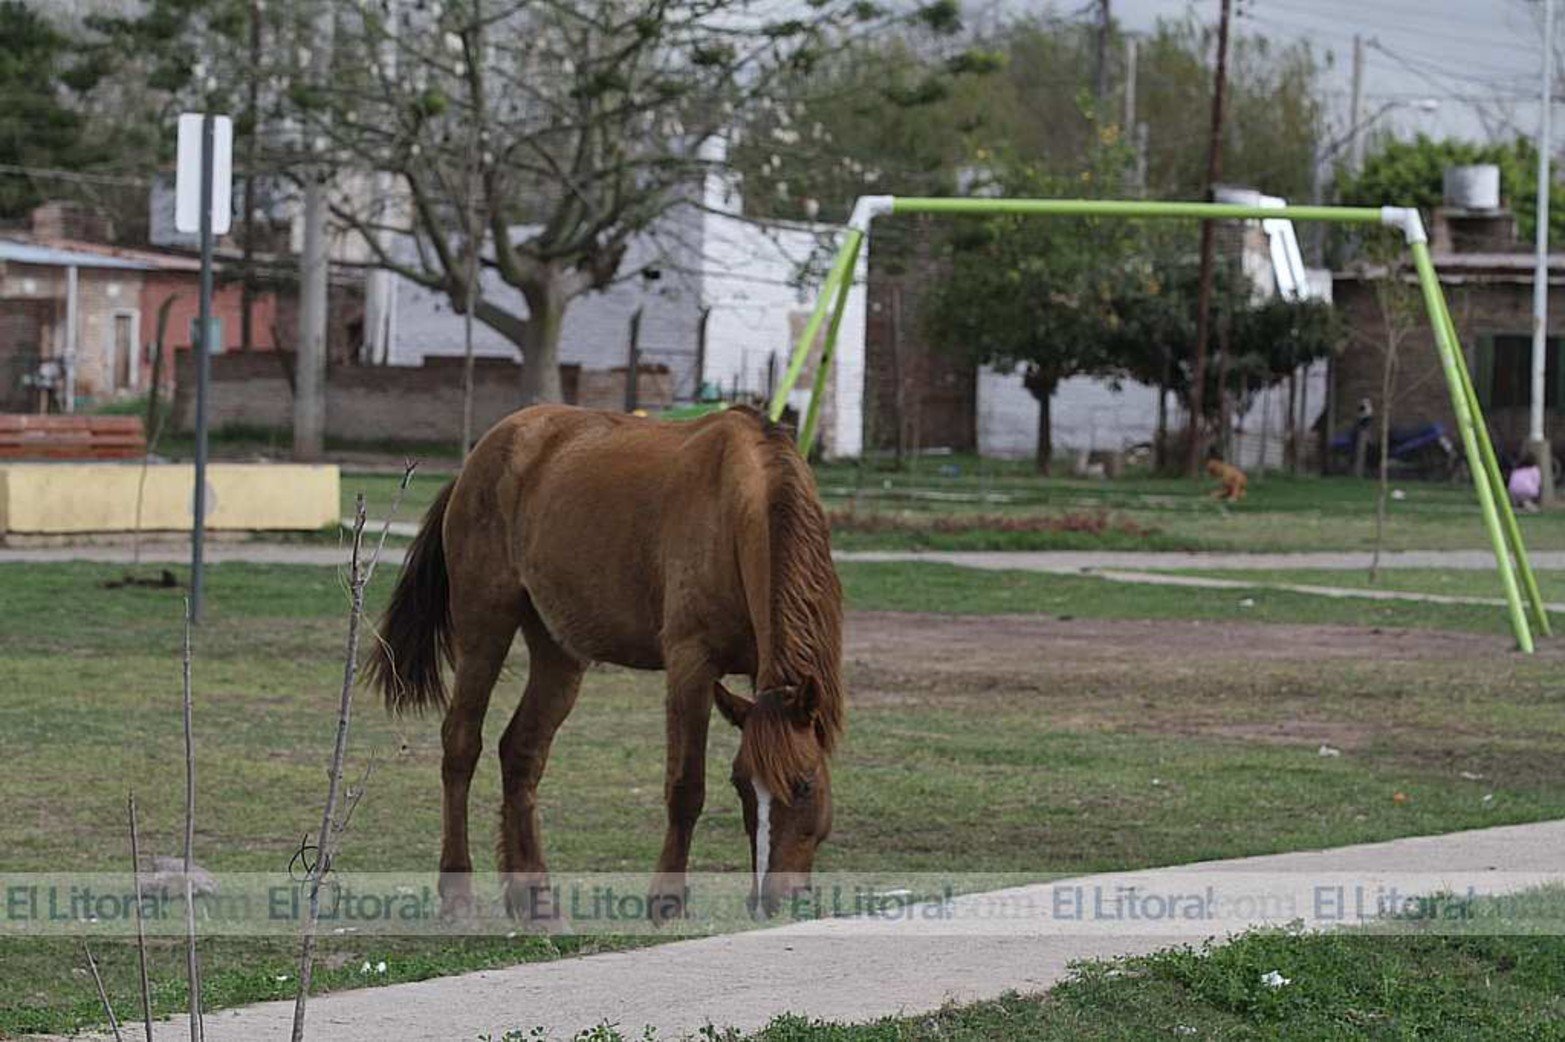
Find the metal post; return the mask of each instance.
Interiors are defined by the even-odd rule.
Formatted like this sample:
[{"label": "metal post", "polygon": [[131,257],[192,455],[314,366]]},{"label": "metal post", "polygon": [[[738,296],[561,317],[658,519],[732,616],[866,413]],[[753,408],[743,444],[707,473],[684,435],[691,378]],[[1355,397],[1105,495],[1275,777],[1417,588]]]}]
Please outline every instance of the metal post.
[{"label": "metal post", "polygon": [[[1405,227],[1425,302],[1434,328],[1437,351],[1449,390],[1484,521],[1504,588],[1509,619],[1520,650],[1531,653],[1534,645],[1516,574],[1518,569],[1542,633],[1549,634],[1548,621],[1516,519],[1506,499],[1493,451],[1452,320],[1414,211],[1393,207],[1292,206],[1273,209],[1235,204],[1119,200],[934,198],[877,196],[860,199],[860,207],[868,203],[868,218],[850,225],[784,378],[772,397],[771,416],[780,419],[829,308],[835,308],[822,363],[829,364],[851,276],[870,219],[876,214],[942,214],[978,216],[995,214],[1206,219],[1280,219]],[[823,382],[818,383],[801,442],[807,448],[813,436]],[[1328,386],[1327,411],[1335,411],[1336,403]]]},{"label": "metal post", "polygon": [[822,287],[820,298],[797,342],[788,368],[772,399],[768,415],[774,422],[780,420],[787,406],[787,400],[797,382],[825,318],[827,310],[833,303],[845,278],[851,279],[852,265],[864,233],[858,228],[848,228],[845,233],[843,243]]},{"label": "metal post", "polygon": [[1469,410],[1474,419],[1478,446],[1483,460],[1482,472],[1473,472],[1473,481],[1486,480],[1490,486],[1524,591],[1527,597],[1540,633],[1544,636],[1551,636],[1551,630],[1546,607],[1527,553],[1519,526],[1467,365],[1458,334],[1442,291],[1440,295],[1440,313],[1438,317],[1455,349],[1456,367]]},{"label": "metal post", "polygon": [[1537,164],[1537,194],[1531,371],[1531,396],[1529,422],[1529,448],[1540,468],[1542,479],[1542,500],[1549,503],[1554,497],[1551,446],[1546,436],[1545,425],[1548,300],[1548,257],[1552,145],[1551,141],[1553,72],[1554,0],[1544,0],[1543,67],[1540,97],[1540,127]]},{"label": "metal post", "polygon": [[200,623],[203,603],[203,560],[206,505],[206,477],[208,446],[208,420],[207,407],[209,395],[213,281],[213,246],[212,217],[214,168],[214,117],[208,112],[203,114],[202,135],[199,231],[200,245],[200,275],[198,328],[193,347],[196,353],[196,392],[195,445],[190,595],[189,611],[192,623]]},{"label": "metal post", "polygon": [[76,374],[79,334],[79,270],[74,264],[67,267],[66,321],[63,375],[63,412],[74,413],[75,409]]},{"label": "metal post", "polygon": [[801,453],[807,457],[813,446],[841,323],[852,286],[854,274],[863,234],[854,234],[845,247],[847,276],[840,281],[832,315],[823,348],[806,417],[798,439]]},{"label": "metal post", "polygon": [[633,414],[639,407],[639,370],[641,363],[639,340],[643,309],[639,306],[631,317],[629,327],[629,339],[624,400],[624,412]]},{"label": "metal post", "polygon": [[1460,349],[1453,341],[1451,329],[1442,317],[1445,305],[1426,242],[1412,242],[1411,248],[1426,306],[1433,328],[1437,350],[1450,394],[1459,430],[1483,517],[1484,524],[1495,556],[1512,628],[1519,650],[1531,654],[1534,649],[1499,514],[1492,485],[1486,477],[1485,463],[1479,445],[1474,416],[1463,382],[1460,363],[1457,358]]}]

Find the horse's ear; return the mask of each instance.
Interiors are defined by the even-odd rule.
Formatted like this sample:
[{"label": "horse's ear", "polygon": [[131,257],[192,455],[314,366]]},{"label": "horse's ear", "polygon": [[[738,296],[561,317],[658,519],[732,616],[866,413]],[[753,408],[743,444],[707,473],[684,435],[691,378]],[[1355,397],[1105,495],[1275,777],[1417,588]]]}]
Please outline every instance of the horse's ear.
[{"label": "horse's ear", "polygon": [[800,726],[806,726],[814,721],[818,713],[820,702],[820,688],[814,677],[808,677],[798,684],[785,689],[782,700],[789,719]]},{"label": "horse's ear", "polygon": [[714,700],[721,715],[736,728],[743,729],[745,722],[754,706],[753,701],[730,691],[719,681],[714,681]]}]

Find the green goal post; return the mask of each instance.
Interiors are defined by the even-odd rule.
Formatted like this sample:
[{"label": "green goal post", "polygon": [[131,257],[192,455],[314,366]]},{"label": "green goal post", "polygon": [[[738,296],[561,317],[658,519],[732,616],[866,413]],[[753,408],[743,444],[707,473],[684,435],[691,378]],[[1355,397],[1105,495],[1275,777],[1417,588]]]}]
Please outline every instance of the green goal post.
[{"label": "green goal post", "polygon": [[964,216],[1013,215],[1186,219],[1262,220],[1268,219],[1389,226],[1401,232],[1410,250],[1488,537],[1494,552],[1511,626],[1519,649],[1530,654],[1535,646],[1523,601],[1524,596],[1540,634],[1551,633],[1546,610],[1499,467],[1457,332],[1429,252],[1427,238],[1418,209],[1406,207],[1269,206],[1223,203],[1075,199],[939,198],[865,196],[857,200],[816,304],[794,348],[787,370],[774,392],[769,411],[773,420],[780,419],[825,327],[816,374],[798,440],[802,451],[808,453],[815,442],[827,380],[833,363],[840,327],[861,253],[873,219],[882,216],[920,214]]}]

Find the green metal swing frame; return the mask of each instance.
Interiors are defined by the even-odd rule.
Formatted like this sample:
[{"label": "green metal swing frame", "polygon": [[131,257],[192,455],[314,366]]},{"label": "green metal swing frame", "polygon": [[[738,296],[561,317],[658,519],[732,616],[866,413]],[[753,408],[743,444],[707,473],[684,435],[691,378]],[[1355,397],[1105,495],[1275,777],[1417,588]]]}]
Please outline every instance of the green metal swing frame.
[{"label": "green metal swing frame", "polygon": [[1007,214],[1038,216],[1259,220],[1266,219],[1390,226],[1401,231],[1410,250],[1485,527],[1496,561],[1510,623],[1519,650],[1530,654],[1535,648],[1527,607],[1540,634],[1550,635],[1548,616],[1502,476],[1462,347],[1430,254],[1419,211],[1408,207],[1260,206],[1224,203],[1067,199],[937,198],[866,196],[858,199],[815,307],[793,351],[788,368],[776,388],[769,410],[772,420],[779,420],[825,326],[825,333],[810,400],[798,438],[801,450],[808,454],[817,436],[824,394],[857,264],[873,220],[881,216],[917,214],[976,216]]}]

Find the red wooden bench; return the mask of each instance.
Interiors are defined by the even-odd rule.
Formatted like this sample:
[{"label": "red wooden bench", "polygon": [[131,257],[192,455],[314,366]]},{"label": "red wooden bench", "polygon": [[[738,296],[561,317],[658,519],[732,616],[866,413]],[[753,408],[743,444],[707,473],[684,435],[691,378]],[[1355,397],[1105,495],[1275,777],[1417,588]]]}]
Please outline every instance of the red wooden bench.
[{"label": "red wooden bench", "polygon": [[94,460],[139,459],[146,454],[146,440],[142,419],[136,416],[108,415],[0,414],[0,460]]}]

